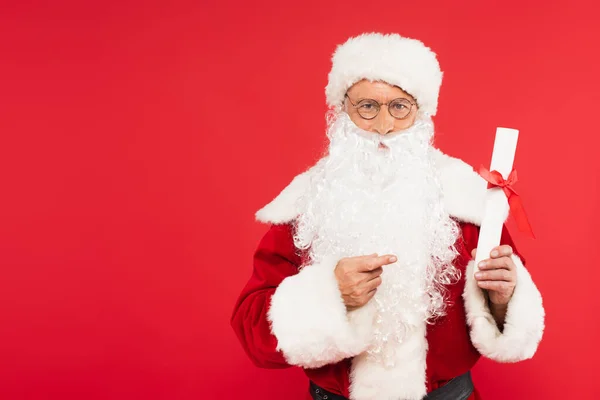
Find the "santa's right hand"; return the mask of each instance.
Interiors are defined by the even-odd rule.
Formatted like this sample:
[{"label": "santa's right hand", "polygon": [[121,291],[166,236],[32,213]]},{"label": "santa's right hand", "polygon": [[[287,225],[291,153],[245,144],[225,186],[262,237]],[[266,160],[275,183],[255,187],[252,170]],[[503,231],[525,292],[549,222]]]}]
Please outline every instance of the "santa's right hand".
[{"label": "santa's right hand", "polygon": [[342,258],[337,264],[334,271],[342,297],[348,311],[352,311],[365,305],[375,294],[377,289],[382,281],[381,275],[383,271],[383,266],[397,262],[396,256],[390,254],[382,256],[375,254],[371,255],[354,257]]}]

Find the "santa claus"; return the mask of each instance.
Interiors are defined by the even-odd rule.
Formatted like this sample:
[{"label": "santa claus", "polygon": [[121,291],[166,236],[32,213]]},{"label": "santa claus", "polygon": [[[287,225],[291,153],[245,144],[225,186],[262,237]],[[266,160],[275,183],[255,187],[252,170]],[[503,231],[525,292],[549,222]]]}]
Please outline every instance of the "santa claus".
[{"label": "santa claus", "polygon": [[367,34],[352,38],[336,49],[327,87],[329,151],[314,167],[299,175],[270,203],[256,213],[259,221],[272,224],[255,253],[253,274],[235,306],[231,324],[249,356],[257,366],[272,368],[301,366],[310,380],[308,398],[323,400],[479,399],[469,372],[481,355],[500,362],[515,362],[533,357],[544,330],[543,300],[505,228],[500,243],[474,273],[474,260],[487,183],[464,162],[446,155],[433,147],[434,123],[442,74],[435,54],[420,41],[395,35]]}]

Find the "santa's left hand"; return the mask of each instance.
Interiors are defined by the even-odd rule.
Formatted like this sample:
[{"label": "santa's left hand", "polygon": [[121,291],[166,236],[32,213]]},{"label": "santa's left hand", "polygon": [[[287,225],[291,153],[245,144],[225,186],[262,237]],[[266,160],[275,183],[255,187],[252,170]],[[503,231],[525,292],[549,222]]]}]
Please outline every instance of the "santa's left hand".
[{"label": "santa's left hand", "polygon": [[[478,266],[479,270],[475,275],[478,286],[488,292],[490,302],[494,305],[504,306],[508,304],[513,295],[517,280],[516,266],[510,256],[514,253],[510,245],[501,245],[493,249],[490,254],[491,258],[481,261]],[[476,249],[472,251],[473,260],[475,259]]]}]

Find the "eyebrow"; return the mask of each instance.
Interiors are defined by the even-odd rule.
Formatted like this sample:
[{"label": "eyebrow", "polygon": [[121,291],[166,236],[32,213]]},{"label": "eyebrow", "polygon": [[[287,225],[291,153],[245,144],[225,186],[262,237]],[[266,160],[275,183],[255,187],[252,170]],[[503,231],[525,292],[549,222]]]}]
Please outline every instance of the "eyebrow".
[{"label": "eyebrow", "polygon": [[[373,100],[379,102],[379,101],[373,98],[369,97],[360,97],[355,101],[359,102],[365,100]],[[407,97],[402,96],[400,97],[396,97],[389,100],[390,101],[392,101],[398,99],[404,99],[410,101],[411,101],[411,99]]]}]

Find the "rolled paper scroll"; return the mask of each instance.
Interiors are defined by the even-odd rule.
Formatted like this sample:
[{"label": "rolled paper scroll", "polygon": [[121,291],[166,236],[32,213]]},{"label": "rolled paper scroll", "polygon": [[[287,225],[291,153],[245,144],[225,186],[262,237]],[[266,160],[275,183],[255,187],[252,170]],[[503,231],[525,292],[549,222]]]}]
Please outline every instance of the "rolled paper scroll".
[{"label": "rolled paper scroll", "polygon": [[[478,241],[474,272],[478,271],[478,265],[480,261],[490,258],[490,253],[492,249],[500,244],[503,225],[508,215],[509,209],[508,199],[502,189],[497,187],[487,189],[485,200],[484,214],[482,219]],[[498,127],[496,133],[491,162],[490,171],[498,171],[504,179],[507,179],[512,170],[518,138],[518,130]]]}]

